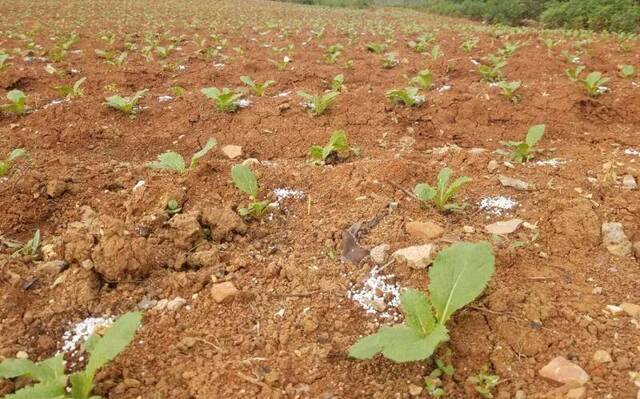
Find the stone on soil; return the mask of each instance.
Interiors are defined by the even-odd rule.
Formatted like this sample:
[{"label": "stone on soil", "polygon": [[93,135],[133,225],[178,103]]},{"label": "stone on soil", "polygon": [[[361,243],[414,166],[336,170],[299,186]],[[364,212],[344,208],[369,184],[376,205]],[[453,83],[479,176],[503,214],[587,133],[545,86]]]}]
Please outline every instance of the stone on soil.
[{"label": "stone on soil", "polygon": [[603,243],[610,253],[617,256],[628,256],[631,252],[631,243],[624,232],[623,226],[621,223],[613,222],[604,222],[601,227]]},{"label": "stone on soil", "polygon": [[517,179],[502,175],[498,175],[498,179],[502,185],[502,186],[509,187],[513,188],[517,190],[525,191],[529,189],[529,185],[527,182]]},{"label": "stone on soil", "polygon": [[580,388],[575,388],[568,391],[564,398],[567,399],[582,399],[586,398],[587,391],[585,387],[578,387]]},{"label": "stone on soil", "polygon": [[395,260],[401,263],[406,263],[410,268],[419,269],[425,268],[432,262],[432,258],[435,247],[433,244],[427,244],[425,245],[413,246],[397,250],[392,255]]},{"label": "stone on soil", "polygon": [[512,220],[498,222],[485,226],[485,230],[490,234],[503,235],[512,233],[519,228],[523,221],[522,219],[510,219]]},{"label": "stone on soil", "polygon": [[405,228],[407,233],[419,239],[424,240],[433,240],[440,237],[444,233],[444,229],[439,225],[433,222],[429,221],[422,222],[418,221],[413,221],[405,224]]},{"label": "stone on soil", "polygon": [[631,303],[622,303],[620,306],[625,313],[634,318],[639,319],[640,319],[640,305],[635,304]]},{"label": "stone on soil", "polygon": [[637,188],[637,183],[635,179],[632,175],[627,175],[623,176],[622,181],[623,188],[631,190],[633,190]]},{"label": "stone on soil", "polygon": [[52,180],[47,183],[46,190],[47,195],[51,198],[57,198],[66,192],[68,188],[67,184],[63,181],[59,180]]},{"label": "stone on soil", "polygon": [[611,362],[612,360],[611,356],[610,355],[607,351],[603,350],[598,350],[594,353],[593,357],[593,361],[598,364],[603,363]]},{"label": "stone on soil", "polygon": [[590,377],[581,367],[561,356],[558,356],[550,361],[549,363],[539,370],[540,376],[564,384],[572,382],[576,382],[582,385],[589,381]]},{"label": "stone on soil", "polygon": [[193,213],[186,213],[184,214],[177,214],[173,216],[169,223],[169,224],[172,229],[173,240],[175,245],[180,249],[189,250],[194,247],[195,242],[201,237],[200,225],[198,222],[197,214]]},{"label": "stone on soil", "polygon": [[229,159],[234,159],[240,157],[242,154],[242,148],[241,146],[233,145],[224,145],[221,150]]},{"label": "stone on soil", "polygon": [[370,250],[370,255],[373,262],[379,265],[381,265],[385,263],[387,259],[390,246],[387,244],[382,244],[375,247]]},{"label": "stone on soil", "polygon": [[216,303],[221,303],[230,298],[234,296],[238,293],[237,289],[231,281],[227,281],[225,282],[212,285],[211,291],[212,297]]}]

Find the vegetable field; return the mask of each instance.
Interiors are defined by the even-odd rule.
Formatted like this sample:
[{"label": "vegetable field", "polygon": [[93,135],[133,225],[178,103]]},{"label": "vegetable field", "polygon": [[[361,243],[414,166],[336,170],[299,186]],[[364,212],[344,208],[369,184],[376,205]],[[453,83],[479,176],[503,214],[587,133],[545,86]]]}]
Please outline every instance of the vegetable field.
[{"label": "vegetable field", "polygon": [[0,397],[13,398],[453,398],[640,398],[640,46],[638,35],[496,26],[395,8],[338,9],[265,1],[143,0],[122,5],[96,0],[0,2]]}]

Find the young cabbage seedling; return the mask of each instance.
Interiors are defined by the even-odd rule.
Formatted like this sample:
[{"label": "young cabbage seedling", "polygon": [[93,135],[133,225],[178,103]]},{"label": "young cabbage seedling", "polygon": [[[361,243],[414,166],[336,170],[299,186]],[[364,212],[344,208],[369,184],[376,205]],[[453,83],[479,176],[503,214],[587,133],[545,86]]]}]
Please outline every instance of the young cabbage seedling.
[{"label": "young cabbage seedling", "polygon": [[318,95],[312,95],[307,93],[299,90],[297,94],[305,100],[305,105],[310,111],[313,116],[318,116],[324,113],[335,101],[338,97],[339,93],[335,91],[330,91],[324,94]]},{"label": "young cabbage seedling", "polygon": [[425,96],[417,94],[419,93],[418,88],[414,87],[407,87],[403,89],[393,89],[387,92],[387,96],[393,103],[397,104],[401,104],[409,107],[421,105],[425,100]]},{"label": "young cabbage seedling", "polygon": [[603,76],[602,73],[596,71],[588,74],[585,79],[581,79],[579,80],[582,85],[587,93],[590,97],[597,97],[607,91],[605,84],[610,80],[610,78]]},{"label": "young cabbage seedling", "polygon": [[334,163],[337,161],[341,154],[346,154],[347,157],[351,153],[359,156],[359,148],[349,146],[346,134],[344,130],[337,130],[333,132],[327,145],[323,147],[316,145],[312,145],[309,150],[309,154],[310,162],[317,164],[327,164]]},{"label": "young cabbage seedling", "polygon": [[5,52],[0,51],[0,71],[1,71],[8,67],[9,65],[8,61],[10,57],[9,54],[3,53]]},{"label": "young cabbage seedling", "polygon": [[238,101],[242,96],[242,94],[234,92],[227,88],[220,89],[213,87],[208,87],[200,90],[202,94],[214,101],[214,105],[216,109],[220,111],[229,113],[234,112],[238,109]]},{"label": "young cabbage seedling", "polygon": [[249,203],[246,208],[239,208],[238,213],[242,216],[248,216],[258,218],[264,214],[268,208],[269,204],[268,200],[260,201],[258,199],[258,187],[257,180],[254,173],[246,165],[233,165],[231,172],[232,179],[236,187],[243,192],[249,195]]},{"label": "young cabbage seedling", "polygon": [[260,97],[264,95],[268,87],[276,83],[274,80],[268,80],[261,84],[253,81],[249,76],[240,76],[240,80],[252,89],[255,95]]},{"label": "young cabbage seedling", "polygon": [[460,46],[465,53],[470,53],[477,45],[479,41],[479,39],[474,37],[475,38],[471,38],[464,41],[461,46]]},{"label": "young cabbage seedling", "polygon": [[1,106],[0,107],[2,110],[13,113],[19,116],[25,115],[28,111],[26,104],[26,95],[21,90],[15,89],[8,92],[6,96],[10,102]]},{"label": "young cabbage seedling", "polygon": [[397,59],[397,55],[394,53],[387,53],[382,59],[381,63],[383,68],[386,69],[390,69],[394,67],[399,64],[400,61]]},{"label": "young cabbage seedling", "polygon": [[494,257],[488,243],[484,242],[479,243],[459,242],[445,249],[438,254],[429,272],[429,298],[417,290],[411,289],[404,291],[400,297],[402,311],[405,316],[405,324],[383,327],[375,334],[362,338],[349,349],[349,356],[362,360],[372,358],[378,353],[395,362],[409,362],[423,360],[430,357],[440,344],[448,340],[449,336],[446,324],[454,313],[480,296],[486,287],[494,271]]},{"label": "young cabbage seedling", "polygon": [[39,229],[37,229],[32,239],[31,239],[24,244],[20,246],[18,246],[16,251],[12,253],[12,257],[27,256],[35,257],[38,253],[40,249],[41,241],[41,234]]},{"label": "young cabbage seedling", "polygon": [[105,61],[106,64],[115,66],[120,67],[122,67],[125,63],[128,57],[128,53],[126,52],[121,52],[117,57],[113,57]]},{"label": "young cabbage seedling", "polygon": [[457,178],[451,185],[447,185],[454,172],[449,168],[442,168],[438,175],[436,188],[424,183],[417,184],[414,189],[414,193],[419,200],[425,204],[429,202],[433,202],[437,209],[442,212],[457,210],[463,209],[464,205],[460,205],[456,203],[450,202],[463,185],[473,181],[470,177],[464,176]]},{"label": "young cabbage seedling", "polygon": [[138,110],[138,105],[139,101],[143,98],[148,91],[148,89],[144,89],[135,93],[132,97],[122,97],[118,95],[114,95],[106,98],[106,105],[110,107],[118,110],[125,114],[130,115],[135,114]]},{"label": "young cabbage seedling", "polygon": [[187,172],[195,169],[200,159],[204,157],[207,153],[217,145],[217,141],[213,138],[210,138],[202,149],[193,154],[188,169],[182,155],[172,151],[168,151],[157,156],[157,160],[146,164],[147,167],[152,169],[169,170],[173,170],[177,172],[181,175],[183,175]]},{"label": "young cabbage seedling", "polygon": [[521,163],[529,160],[533,158],[535,153],[543,150],[535,148],[535,146],[543,136],[547,125],[541,124],[533,126],[529,129],[524,141],[508,141],[502,143],[513,149],[509,155],[515,162]]},{"label": "young cabbage seedling", "polygon": [[636,72],[635,68],[631,65],[624,64],[622,65],[618,65],[619,72],[622,77],[626,79],[633,79],[635,76]]},{"label": "young cabbage seedling", "polygon": [[9,154],[7,158],[0,160],[0,177],[4,176],[8,173],[12,166],[15,160],[22,157],[26,155],[26,151],[22,148],[16,148]]},{"label": "young cabbage seedling", "polygon": [[142,320],[142,315],[138,312],[130,312],[119,317],[105,332],[102,336],[95,333],[82,345],[88,354],[88,361],[83,371],[79,371],[69,375],[65,375],[65,362],[62,353],[38,363],[32,361],[28,359],[6,359],[0,363],[0,378],[28,377],[34,384],[26,386],[5,398],[26,399],[40,398],[45,399],[96,399],[100,396],[90,395],[94,387],[94,378],[97,372],[126,348],[132,340]]},{"label": "young cabbage seedling", "polygon": [[443,57],[445,55],[444,54],[439,45],[435,45],[432,49],[430,54],[431,58],[435,61]]},{"label": "young cabbage seedling", "polygon": [[330,85],[330,90],[336,92],[341,92],[343,88],[344,80],[344,75],[342,74],[337,74],[331,81],[329,87]]},{"label": "young cabbage seedling", "polygon": [[491,65],[481,65],[478,67],[478,71],[482,77],[483,80],[489,82],[496,82],[500,80],[502,76],[502,68],[507,65],[506,61],[498,58],[494,58]]},{"label": "young cabbage seedling", "polygon": [[177,200],[173,199],[170,199],[167,203],[165,207],[165,212],[170,216],[180,212],[182,209],[180,205]]},{"label": "young cabbage seedling", "polygon": [[409,79],[408,80],[410,85],[424,90],[429,90],[432,86],[432,74],[430,70],[426,69],[424,70],[420,70],[417,75]]},{"label": "young cabbage seedling", "polygon": [[486,366],[481,369],[479,373],[468,378],[467,381],[476,391],[482,398],[487,399],[493,399],[494,397],[492,392],[498,384],[499,380],[499,376],[490,373]]},{"label": "young cabbage seedling", "polygon": [[366,49],[369,51],[379,55],[383,54],[387,49],[388,47],[386,44],[382,43],[370,43],[366,45]]},{"label": "young cabbage seedling", "polygon": [[87,78],[83,77],[75,82],[73,85],[66,84],[64,85],[54,87],[60,94],[68,98],[75,97],[80,97],[84,95],[84,91],[81,86]]},{"label": "young cabbage seedling", "polygon": [[569,68],[565,69],[565,74],[571,81],[575,82],[579,80],[580,75],[585,68],[585,66],[581,65],[580,65],[573,68]]},{"label": "young cabbage seedling", "polygon": [[501,90],[500,94],[506,98],[511,102],[516,103],[520,101],[521,97],[516,91],[521,87],[521,81],[514,81],[512,82],[502,81],[497,83],[497,85]]}]

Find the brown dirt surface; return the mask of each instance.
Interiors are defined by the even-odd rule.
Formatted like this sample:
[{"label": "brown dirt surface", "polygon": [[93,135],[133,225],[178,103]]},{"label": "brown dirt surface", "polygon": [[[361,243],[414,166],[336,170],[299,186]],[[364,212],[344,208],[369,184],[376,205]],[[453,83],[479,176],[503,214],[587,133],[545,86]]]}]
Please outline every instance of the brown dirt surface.
[{"label": "brown dirt surface", "polygon": [[[444,234],[433,241],[439,250],[458,240],[492,242],[497,270],[484,295],[450,321],[451,340],[439,348],[436,358],[450,351],[455,374],[443,380],[449,398],[474,397],[465,381],[485,366],[502,380],[493,392],[497,398],[512,398],[519,389],[536,398],[559,386],[536,373],[555,356],[563,356],[581,366],[591,377],[586,389],[592,398],[634,398],[638,390],[628,373],[640,371],[640,328],[625,312],[613,314],[606,306],[640,302],[640,265],[633,255],[612,256],[601,242],[601,224],[620,221],[630,242],[640,241],[640,194],[621,185],[623,174],[640,178],[640,116],[640,84],[617,75],[620,63],[640,67],[640,44],[611,35],[494,27],[402,9],[327,9],[261,1],[147,0],[123,3],[77,0],[22,2],[0,1],[0,47],[12,56],[0,73],[0,102],[11,89],[24,90],[31,113],[22,117],[0,113],[0,155],[22,146],[27,152],[0,181],[0,360],[23,352],[40,361],[60,351],[65,330],[89,316],[113,316],[180,297],[185,302],[172,307],[144,309],[144,322],[131,345],[98,374],[95,392],[108,398],[408,398],[410,384],[420,386],[434,367],[432,360],[399,365],[380,357],[358,362],[346,356],[349,346],[389,321],[379,313],[369,314],[346,294],[364,281],[375,264],[369,257],[357,264],[340,261],[343,231],[357,222],[377,221],[361,232],[359,244],[368,249],[387,243],[391,251],[428,242],[404,229],[408,221],[431,221],[444,228]],[[433,182],[443,166],[474,179],[457,197],[469,205],[464,211],[447,214],[420,205],[409,193],[417,182]],[[242,220],[236,213],[248,200],[230,181],[230,167],[249,158],[259,180],[261,196],[280,204],[261,220]],[[217,111],[199,89],[208,86],[242,88],[241,75],[278,81],[263,98],[245,94],[252,104],[231,114]],[[482,61],[509,42],[521,43],[503,71],[508,80],[522,80],[521,102],[511,103],[480,78],[473,61]],[[593,99],[564,75],[563,51],[578,55],[588,71],[598,70],[611,77],[609,92]],[[360,154],[327,166],[310,165],[306,155],[311,144],[324,144],[335,129],[343,129]],[[434,89],[424,92],[426,103],[414,109],[391,105],[385,92],[408,85],[405,78],[426,67],[434,73]],[[523,164],[505,163],[502,140],[521,140],[529,127],[540,122],[548,126],[534,161]],[[212,136],[219,145],[185,175],[145,167],[167,149],[182,153],[187,161]],[[323,92],[338,73],[344,74],[345,88],[327,113],[313,118],[304,108],[296,91]],[[400,286],[427,289],[427,272],[394,263],[382,270]],[[148,88],[134,118],[104,106],[106,96],[126,95]],[[424,33],[432,33],[445,56],[437,60],[412,50],[406,43]],[[8,241],[27,242],[39,228],[43,246],[37,257],[12,257]],[[479,208],[481,198],[507,195],[519,204],[514,210],[497,216]],[[485,233],[484,225],[517,217],[530,224],[498,238]],[[400,62],[395,68],[382,69],[379,56],[365,49],[368,42],[387,43]],[[53,87],[74,82],[85,76],[84,95],[64,102]],[[52,47],[73,31],[79,36],[62,61],[50,60]],[[124,66],[109,65],[95,55],[95,49],[129,53]],[[529,182],[529,191],[519,191],[499,184],[499,173]],[[339,43],[345,47],[335,64],[325,62],[326,47]],[[241,145],[243,156],[232,161],[219,150],[224,145]],[[229,296],[214,301],[212,286],[232,281]],[[174,45],[166,60],[144,47]],[[599,365],[592,358],[596,349],[609,352],[613,361]],[[21,381],[1,380],[0,396],[12,392]],[[292,44],[289,67],[279,71],[271,60],[282,60]],[[174,198],[182,208],[176,215],[168,214],[165,204]],[[304,194],[279,199],[277,189],[298,190]],[[479,41],[468,54],[460,45],[471,36]],[[553,167],[535,162],[556,158],[567,161]],[[541,38],[560,41],[549,54]],[[486,167],[492,159],[498,162],[495,171]],[[185,88],[177,98],[171,87]]]}]

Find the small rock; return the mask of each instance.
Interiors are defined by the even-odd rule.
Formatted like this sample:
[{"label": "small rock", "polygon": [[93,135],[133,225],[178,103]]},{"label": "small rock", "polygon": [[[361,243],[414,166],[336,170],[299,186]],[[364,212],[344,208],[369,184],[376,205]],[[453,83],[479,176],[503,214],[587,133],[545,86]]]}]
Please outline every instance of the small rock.
[{"label": "small rock", "polygon": [[589,375],[579,366],[571,362],[562,356],[559,356],[553,359],[538,372],[540,376],[564,384],[572,382],[577,382],[583,385],[590,379]]},{"label": "small rock", "polygon": [[519,228],[523,221],[522,219],[510,219],[512,220],[498,222],[485,226],[485,230],[490,234],[503,235],[512,233]]},{"label": "small rock", "polygon": [[525,191],[529,189],[529,185],[527,182],[517,179],[502,175],[498,175],[498,179],[503,186],[508,187],[515,188],[513,189]]},{"label": "small rock", "polygon": [[27,353],[28,352],[22,351],[18,351],[15,356],[16,358],[21,359],[28,359],[29,357]]},{"label": "small rock", "polygon": [[527,399],[527,395],[525,391],[521,390],[517,390],[514,396],[514,399]]},{"label": "small rock", "polygon": [[165,309],[169,300],[167,299],[160,299],[162,300],[158,300],[156,304],[153,308],[155,310],[156,310],[160,311]]},{"label": "small rock", "polygon": [[463,226],[463,232],[467,234],[471,234],[475,233],[475,228],[472,226],[467,225]]},{"label": "small rock", "polygon": [[141,382],[138,380],[131,378],[125,378],[123,382],[123,383],[126,388],[130,388],[137,387],[141,385]]},{"label": "small rock", "polygon": [[611,356],[610,355],[607,351],[603,350],[598,350],[594,353],[593,357],[593,361],[599,364],[604,363],[611,362],[612,360]]},{"label": "small rock", "polygon": [[221,303],[227,299],[232,297],[236,295],[238,291],[237,289],[231,281],[227,281],[222,283],[214,284],[211,289],[211,293],[213,298],[216,303]]},{"label": "small rock", "polygon": [[241,164],[248,167],[252,169],[253,167],[258,166],[260,165],[260,161],[258,159],[254,158],[246,158]]},{"label": "small rock", "polygon": [[499,166],[497,161],[495,160],[491,160],[487,165],[487,170],[491,173],[495,171],[498,167]]},{"label": "small rock", "polygon": [[622,303],[620,306],[624,312],[628,314],[630,316],[637,319],[640,319],[640,305],[635,304],[631,303]]},{"label": "small rock", "polygon": [[624,189],[635,190],[637,187],[637,183],[635,179],[632,175],[624,175],[622,179],[622,185]]},{"label": "small rock", "polygon": [[426,240],[433,240],[440,237],[444,233],[444,229],[439,225],[430,221],[422,222],[417,221],[413,221],[405,224],[405,228],[407,233],[419,239]]},{"label": "small rock", "polygon": [[158,303],[158,301],[152,299],[144,298],[138,302],[137,307],[142,310],[147,310],[155,307]]},{"label": "small rock", "polygon": [[387,244],[382,244],[375,247],[370,250],[370,256],[374,263],[381,265],[385,263],[387,259],[390,246]]},{"label": "small rock", "polygon": [[625,234],[621,223],[614,222],[610,223],[604,223],[602,225],[601,231],[602,231],[603,242],[609,252],[614,255],[619,256],[628,256],[631,252],[631,243]]},{"label": "small rock", "polygon": [[613,305],[607,305],[606,309],[612,314],[615,315],[620,313],[623,312],[623,308],[621,306]]},{"label": "small rock", "polygon": [[180,341],[179,346],[185,349],[189,349],[195,346],[197,342],[196,338],[192,337],[185,337]]},{"label": "small rock", "polygon": [[61,260],[55,260],[42,263],[37,266],[37,270],[40,271],[51,274],[58,274],[67,266],[68,262]]},{"label": "small rock", "polygon": [[413,246],[397,250],[392,255],[395,260],[401,263],[407,263],[409,267],[416,269],[426,268],[432,261],[432,257],[435,247],[433,244],[427,244],[425,245]]},{"label": "small rock", "polygon": [[280,374],[276,371],[271,371],[264,375],[264,381],[268,384],[273,384],[279,380],[280,378]]},{"label": "small rock", "polygon": [[58,198],[67,191],[68,187],[66,182],[59,180],[52,180],[47,183],[46,190],[47,195],[51,198]]},{"label": "small rock", "polygon": [[564,398],[567,399],[582,399],[586,398],[586,396],[587,392],[585,387],[577,387],[579,388],[575,388],[568,391]]},{"label": "small rock", "polygon": [[468,153],[471,155],[479,155],[484,153],[488,150],[484,148],[472,148],[468,150]]},{"label": "small rock", "polygon": [[308,333],[310,333],[316,331],[318,327],[318,324],[314,317],[310,316],[306,316],[308,317],[305,317],[302,323],[304,331]]},{"label": "small rock", "polygon": [[221,150],[229,159],[234,159],[240,157],[242,154],[242,148],[241,146],[233,145],[224,145]]},{"label": "small rock", "polygon": [[634,256],[636,259],[636,260],[640,262],[640,241],[638,241],[633,244],[632,248]]},{"label": "small rock", "polygon": [[423,389],[422,387],[414,384],[409,384],[409,394],[412,396],[418,396],[422,393]]},{"label": "small rock", "polygon": [[167,310],[172,311],[176,311],[186,304],[187,301],[184,298],[178,297],[175,298],[167,302],[166,307]]}]

